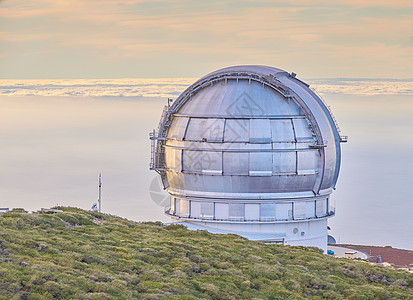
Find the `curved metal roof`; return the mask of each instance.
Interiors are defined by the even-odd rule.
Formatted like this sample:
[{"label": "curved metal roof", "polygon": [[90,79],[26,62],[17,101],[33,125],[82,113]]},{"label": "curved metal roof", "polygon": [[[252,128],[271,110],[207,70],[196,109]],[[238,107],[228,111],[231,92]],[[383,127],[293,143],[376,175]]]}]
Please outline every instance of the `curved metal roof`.
[{"label": "curved metal roof", "polygon": [[[248,198],[265,199],[290,199],[308,197],[310,192],[317,196],[328,195],[336,183],[340,166],[340,136],[333,117],[324,102],[303,82],[281,69],[256,65],[228,67],[212,72],[197,81],[183,92],[161,119],[159,130],[157,150],[158,158],[154,158],[154,167],[161,175],[171,194],[178,195],[234,199]],[[218,164],[206,166],[202,161],[202,155],[216,160]],[[249,164],[245,171],[240,169],[237,164]],[[295,153],[295,158],[291,155],[285,155],[280,153]],[[231,126],[235,128],[232,133],[227,131]],[[316,152],[318,158],[314,164]],[[271,159],[271,167],[267,166]],[[235,183],[234,178],[241,181]],[[230,184],[227,178],[232,178]]]},{"label": "curved metal roof", "polygon": [[200,80],[207,77],[214,76],[220,73],[228,73],[235,72],[240,73],[244,72],[260,74],[266,76],[270,74],[274,75],[280,73],[288,74],[287,72],[281,69],[273,67],[261,65],[241,65],[239,66],[232,66],[223,68],[212,72],[201,78]]}]

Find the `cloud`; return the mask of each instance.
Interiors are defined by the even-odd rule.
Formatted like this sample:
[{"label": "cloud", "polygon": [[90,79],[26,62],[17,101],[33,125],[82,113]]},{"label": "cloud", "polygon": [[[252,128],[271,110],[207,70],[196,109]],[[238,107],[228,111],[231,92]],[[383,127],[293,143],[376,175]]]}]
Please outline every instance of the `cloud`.
[{"label": "cloud", "polygon": [[[148,78],[146,79],[90,79],[66,80],[0,80],[0,96],[21,96],[86,97],[153,97],[176,98],[191,84],[197,80],[194,78],[175,78],[153,79]],[[320,93],[330,93],[356,95],[390,95],[394,94],[413,95],[413,80],[407,81],[400,81],[394,80],[390,81],[360,80],[354,80],[315,79],[311,80],[305,80]]]},{"label": "cloud", "polygon": [[413,4],[411,0],[396,0],[392,1],[382,0],[337,0],[333,1],[327,0],[274,0],[247,0],[247,2],[261,3],[274,4],[284,4],[306,6],[321,6],[319,5],[328,6],[335,6],[339,5],[344,6],[349,6],[357,8],[373,7],[398,8],[406,8],[413,7]]}]

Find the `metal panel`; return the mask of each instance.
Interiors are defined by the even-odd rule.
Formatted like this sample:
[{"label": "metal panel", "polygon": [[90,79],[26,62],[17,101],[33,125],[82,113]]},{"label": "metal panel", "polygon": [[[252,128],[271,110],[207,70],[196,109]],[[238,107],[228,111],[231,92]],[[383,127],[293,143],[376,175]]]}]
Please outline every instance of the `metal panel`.
[{"label": "metal panel", "polygon": [[313,134],[310,127],[309,123],[307,119],[293,119],[294,130],[295,132],[295,137],[297,141],[304,140],[312,140],[313,138]]},{"label": "metal panel", "polygon": [[270,143],[271,141],[271,133],[270,120],[268,119],[251,119],[250,122],[250,137],[249,139],[250,143]]},{"label": "metal panel", "polygon": [[[182,167],[184,172],[197,172],[201,173],[202,171],[202,166],[203,152],[199,151],[183,150],[183,163]],[[169,151],[168,147],[166,151]]]},{"label": "metal panel", "polygon": [[329,198],[327,198],[327,210],[328,208],[327,213],[329,214],[335,211],[335,204],[333,199]]},{"label": "metal panel", "polygon": [[178,215],[180,215],[180,199],[178,198],[173,198],[175,199],[174,203],[175,201],[175,213]]},{"label": "metal panel", "polygon": [[276,207],[275,203],[261,203],[260,206],[260,217],[262,221],[275,219],[275,211]]},{"label": "metal panel", "polygon": [[196,141],[221,142],[223,141],[224,130],[224,126],[225,120],[223,119],[219,119],[191,118],[188,125],[187,131],[185,136],[185,140]]},{"label": "metal panel", "polygon": [[259,220],[260,216],[260,205],[258,204],[245,204],[245,220]]},{"label": "metal panel", "polygon": [[181,171],[182,169],[182,150],[180,149],[168,149],[165,154],[166,164],[167,168],[177,171]]},{"label": "metal panel", "polygon": [[224,175],[248,175],[249,173],[249,153],[245,152],[224,152],[223,155],[223,169]]},{"label": "metal panel", "polygon": [[220,220],[228,220],[229,216],[229,205],[226,203],[215,203],[215,219]]},{"label": "metal panel", "polygon": [[222,174],[222,152],[204,151],[200,151],[184,150],[183,155],[183,167],[185,172],[192,172],[203,173],[207,174],[214,175]]},{"label": "metal panel", "polygon": [[310,174],[315,174],[318,169],[318,165],[319,157],[318,150],[309,150],[307,151],[298,151],[297,154],[297,171],[299,175]]},{"label": "metal panel", "polygon": [[214,216],[214,203],[210,202],[202,202],[201,205],[201,217],[208,219],[212,219]]},{"label": "metal panel", "polygon": [[176,209],[176,214],[183,217],[188,217],[189,215],[189,202],[188,200],[176,198],[176,203],[175,201]]},{"label": "metal panel", "polygon": [[201,202],[193,201],[191,201],[190,208],[190,217],[194,218],[198,218],[201,217]]},{"label": "metal panel", "polygon": [[293,211],[294,213],[294,219],[305,219],[306,215],[306,203],[304,202],[295,202],[293,203],[294,207]]},{"label": "metal panel", "polygon": [[249,119],[227,119],[225,124],[224,141],[227,142],[248,142],[250,134],[249,135],[250,127],[249,129],[250,125]]},{"label": "metal panel", "polygon": [[276,219],[279,220],[287,220],[292,219],[292,203],[277,203],[276,206]]},{"label": "metal panel", "polygon": [[[281,152],[272,152],[273,166],[273,170],[274,174],[281,174],[285,173],[292,174],[296,174],[297,170],[297,155],[295,151],[285,151]],[[295,143],[273,143],[273,150],[284,150],[288,149],[292,150],[295,149]]]},{"label": "metal panel", "polygon": [[172,213],[175,213],[176,212],[175,199],[174,197],[170,197],[170,201],[171,207],[170,209]]},{"label": "metal panel", "polygon": [[195,118],[191,118],[188,125],[185,137],[185,140],[192,141],[202,141],[204,132],[206,131],[207,127],[207,119]]},{"label": "metal panel", "polygon": [[229,217],[234,220],[239,220],[244,219],[245,212],[245,208],[243,203],[230,203],[229,206]]},{"label": "metal panel", "polygon": [[325,199],[321,199],[323,200],[317,200],[316,203],[316,216],[318,217],[325,216],[327,212],[327,200]]},{"label": "metal panel", "polygon": [[172,133],[171,138],[180,140],[184,139],[188,123],[189,119],[188,117],[175,117],[173,122],[172,123],[170,132]]},{"label": "metal panel", "polygon": [[306,204],[306,216],[307,218],[311,218],[315,217],[315,201],[307,201]]},{"label": "metal panel", "polygon": [[270,152],[250,152],[249,165],[249,175],[252,176],[272,176],[272,153]]},{"label": "metal panel", "polygon": [[224,133],[225,119],[208,119],[207,124],[208,128],[206,133],[205,131],[205,137],[207,142],[223,142],[224,137]]},{"label": "metal panel", "polygon": [[276,120],[271,120],[270,124],[271,126],[271,134],[272,142],[294,142],[295,138],[294,131],[291,119],[274,119]]},{"label": "metal panel", "polygon": [[222,175],[222,152],[203,151],[202,164],[202,172],[215,171],[216,174],[221,173]]}]

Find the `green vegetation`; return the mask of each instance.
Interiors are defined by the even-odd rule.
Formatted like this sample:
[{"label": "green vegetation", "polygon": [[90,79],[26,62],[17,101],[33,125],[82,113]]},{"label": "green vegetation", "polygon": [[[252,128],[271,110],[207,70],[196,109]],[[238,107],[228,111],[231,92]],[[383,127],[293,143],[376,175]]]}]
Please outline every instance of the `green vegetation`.
[{"label": "green vegetation", "polygon": [[280,246],[252,242],[235,235],[215,235],[202,231],[190,231],[179,225],[164,226],[160,223],[136,223],[118,217],[72,208],[57,207],[64,213],[31,215],[21,211],[11,211],[0,216],[0,299],[159,299],[163,298],[188,299],[309,299],[413,299],[413,274],[361,262],[329,257],[314,248]]}]

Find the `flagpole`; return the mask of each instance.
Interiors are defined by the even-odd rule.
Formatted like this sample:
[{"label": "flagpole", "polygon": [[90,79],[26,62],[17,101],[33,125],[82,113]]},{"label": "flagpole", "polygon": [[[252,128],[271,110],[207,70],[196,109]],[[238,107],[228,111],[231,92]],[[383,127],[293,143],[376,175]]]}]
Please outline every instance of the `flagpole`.
[{"label": "flagpole", "polygon": [[101,214],[101,188],[102,184],[101,177],[101,172],[99,175],[99,195],[98,199],[99,207],[99,211]]}]

